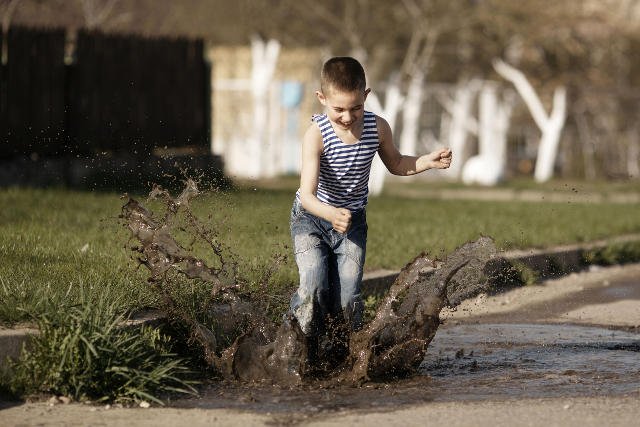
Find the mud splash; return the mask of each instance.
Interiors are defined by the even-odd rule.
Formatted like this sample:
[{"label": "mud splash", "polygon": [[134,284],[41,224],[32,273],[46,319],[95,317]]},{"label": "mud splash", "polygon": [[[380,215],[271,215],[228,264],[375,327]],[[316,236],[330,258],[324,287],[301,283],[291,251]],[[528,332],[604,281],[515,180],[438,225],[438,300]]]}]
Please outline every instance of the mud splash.
[{"label": "mud splash", "polygon": [[512,401],[524,399],[560,399],[578,397],[638,397],[640,392],[640,373],[636,367],[640,348],[639,334],[580,325],[515,323],[494,324],[488,323],[455,325],[448,322],[439,328],[416,375],[391,382],[369,382],[358,388],[326,385],[315,382],[295,387],[282,387],[263,384],[213,381],[206,385],[198,398],[186,398],[171,402],[173,407],[206,409],[221,408],[272,414],[278,417],[276,424],[290,425],[302,423],[310,417],[346,411],[373,412],[393,411],[431,402]]},{"label": "mud splash", "polygon": [[[149,283],[160,296],[167,314],[187,327],[193,340],[202,348],[204,360],[226,379],[248,382],[263,381],[286,385],[299,384],[316,376],[317,372],[308,364],[307,341],[294,317],[287,313],[279,326],[265,316],[237,280],[238,265],[226,258],[218,240],[219,232],[202,226],[190,210],[190,201],[200,193],[195,182],[188,179],[184,189],[175,199],[163,188],[155,187],[148,199],[163,201],[165,213],[161,216],[155,215],[135,199],[129,198],[123,207],[121,217],[138,244],[130,248],[137,253],[139,262],[150,270]],[[483,237],[454,250],[443,262],[432,260],[423,252],[406,265],[381,302],[372,321],[346,339],[346,343],[329,342],[336,347],[346,347],[339,358],[331,362],[322,374],[324,379],[331,382],[358,384],[368,380],[402,376],[417,370],[440,323],[439,314],[442,308],[454,306],[464,299],[487,290],[491,281],[492,264],[496,251],[492,239]],[[239,331],[231,345],[223,345],[214,332],[193,316],[180,308],[168,290],[165,281],[170,272],[201,280],[211,285],[212,313],[217,313],[230,330]],[[193,255],[173,237],[172,219],[181,211],[192,224],[193,237],[205,241],[217,257],[217,264],[214,268]]]}]

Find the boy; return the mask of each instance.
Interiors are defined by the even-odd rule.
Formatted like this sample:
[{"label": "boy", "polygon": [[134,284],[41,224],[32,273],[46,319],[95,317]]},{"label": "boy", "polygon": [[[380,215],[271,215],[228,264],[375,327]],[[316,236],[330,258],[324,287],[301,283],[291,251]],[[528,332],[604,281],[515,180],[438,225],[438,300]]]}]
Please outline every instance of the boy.
[{"label": "boy", "polygon": [[364,70],[358,61],[349,57],[335,57],[325,62],[321,74],[321,88],[315,94],[326,110],[326,114],[313,116],[312,121],[304,136],[302,147],[302,167],[300,185],[291,213],[291,231],[296,261],[299,270],[300,284],[291,301],[290,307],[309,343],[309,358],[313,362],[317,343],[317,337],[325,332],[327,324],[335,322],[353,330],[361,328],[363,306],[360,291],[366,247],[367,231],[365,207],[367,203],[369,174],[372,160],[377,152],[388,170],[395,175],[413,175],[432,168],[442,169],[450,167],[452,156],[450,149],[441,149],[419,157],[401,155],[393,144],[391,128],[384,119],[363,109],[369,90],[366,86]]}]

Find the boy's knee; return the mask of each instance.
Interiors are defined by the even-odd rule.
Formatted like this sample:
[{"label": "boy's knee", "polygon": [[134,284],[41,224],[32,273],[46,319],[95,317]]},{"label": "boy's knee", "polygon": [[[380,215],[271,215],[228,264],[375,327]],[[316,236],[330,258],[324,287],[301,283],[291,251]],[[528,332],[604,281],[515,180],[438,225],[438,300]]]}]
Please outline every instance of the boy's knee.
[{"label": "boy's knee", "polygon": [[301,275],[304,273],[308,275],[319,274],[323,274],[326,270],[326,259],[320,246],[321,242],[316,236],[310,235],[300,235],[295,238],[294,256]]},{"label": "boy's knee", "polygon": [[346,246],[345,254],[349,264],[353,264],[350,268],[357,270],[362,270],[365,260],[365,255],[366,251],[363,247],[359,246],[353,242],[349,242]]},{"label": "boy's knee", "polygon": [[303,254],[313,250],[317,248],[321,245],[322,241],[319,236],[314,234],[300,233],[293,236],[294,252],[296,256],[299,254]]}]

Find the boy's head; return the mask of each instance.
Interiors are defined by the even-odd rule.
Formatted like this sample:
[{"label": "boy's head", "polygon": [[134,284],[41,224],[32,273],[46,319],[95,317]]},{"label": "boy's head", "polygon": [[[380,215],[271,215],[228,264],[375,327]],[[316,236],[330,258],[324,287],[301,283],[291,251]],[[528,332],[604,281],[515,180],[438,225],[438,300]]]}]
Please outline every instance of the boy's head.
[{"label": "boy's head", "polygon": [[331,90],[338,90],[344,92],[365,91],[366,87],[366,80],[364,70],[362,66],[356,59],[349,57],[334,57],[325,62],[322,69],[321,76],[321,91],[326,94]]},{"label": "boy's head", "polygon": [[369,91],[366,87],[365,73],[360,63],[352,57],[334,57],[324,64],[321,74],[321,90],[315,93],[319,100],[327,109],[329,119],[336,125],[345,130],[350,129],[355,125],[361,124],[364,112],[364,104]]}]

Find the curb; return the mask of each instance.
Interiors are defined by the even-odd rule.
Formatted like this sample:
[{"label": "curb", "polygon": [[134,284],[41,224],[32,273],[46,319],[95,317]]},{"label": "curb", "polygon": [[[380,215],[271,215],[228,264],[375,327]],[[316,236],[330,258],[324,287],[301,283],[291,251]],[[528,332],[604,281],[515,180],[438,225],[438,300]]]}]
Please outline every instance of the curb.
[{"label": "curb", "polygon": [[[493,273],[512,284],[522,283],[522,276],[523,270],[528,270],[533,275],[532,279],[538,281],[561,276],[581,271],[596,263],[589,261],[590,255],[615,245],[636,244],[640,246],[640,233],[603,240],[599,240],[581,244],[564,245],[543,249],[516,250],[504,252],[496,259],[497,270]],[[380,296],[386,292],[399,274],[400,270],[380,270],[366,273],[363,278],[363,296]],[[632,261],[640,261],[640,258]]]},{"label": "curb", "polygon": [[[28,339],[39,331],[34,328],[5,328],[0,325],[0,374],[7,372],[7,365],[8,359],[16,359],[19,357],[23,347],[28,344]],[[123,328],[134,328],[144,325],[153,326],[160,326],[165,318],[164,314],[158,310],[149,310],[133,316],[124,322]]]},{"label": "curb", "polygon": [[[527,269],[533,274],[536,281],[557,277],[584,270],[594,263],[589,261],[589,255],[615,245],[635,244],[640,245],[640,234],[635,234],[604,240],[600,240],[582,244],[566,245],[543,249],[518,250],[505,252],[496,259],[497,275],[508,282],[507,287],[522,284],[522,272]],[[34,329],[22,328],[9,329],[0,327],[0,372],[6,369],[6,362],[8,357],[17,358],[23,346],[31,335],[38,332]],[[363,274],[362,293],[365,298],[369,296],[381,296],[387,291],[401,270],[378,270]],[[157,325],[164,317],[162,313],[158,311],[145,312],[127,321],[125,326],[150,325]]]},{"label": "curb", "polygon": [[4,373],[8,357],[14,359],[18,358],[24,345],[32,334],[37,333],[37,330],[32,328],[4,328],[0,327],[0,373]]}]

